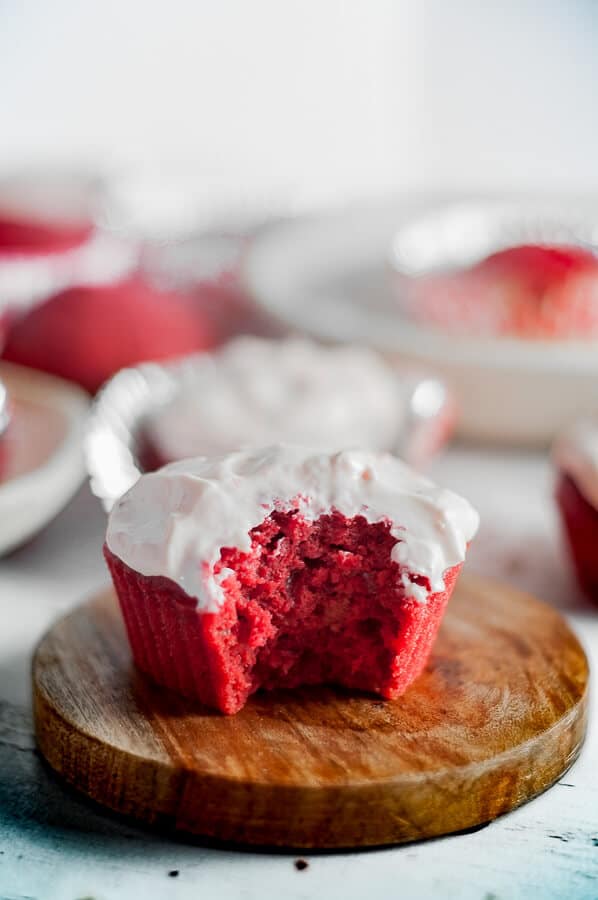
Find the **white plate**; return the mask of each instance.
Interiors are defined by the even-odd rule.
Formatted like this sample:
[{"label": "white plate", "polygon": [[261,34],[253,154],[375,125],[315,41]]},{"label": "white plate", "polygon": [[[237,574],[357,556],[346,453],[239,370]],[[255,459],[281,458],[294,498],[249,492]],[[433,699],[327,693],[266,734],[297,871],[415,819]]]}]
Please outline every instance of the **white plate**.
[{"label": "white plate", "polygon": [[299,220],[279,226],[257,239],[244,264],[244,281],[254,300],[276,319],[297,330],[328,341],[360,341],[376,347],[392,361],[423,365],[445,377],[455,392],[460,408],[459,432],[467,438],[505,443],[546,444],[568,421],[596,410],[598,403],[598,341],[535,341],[505,338],[449,337],[403,318],[395,300],[388,259],[394,231],[411,216],[439,204],[432,198],[425,200],[406,200],[349,210],[309,220]]},{"label": "white plate", "polygon": [[2,471],[0,475],[0,554],[4,554],[24,543],[51,521],[70,499],[82,482],[85,475],[82,452],[82,435],[89,406],[89,398],[82,390],[67,382],[30,369],[2,362],[0,366],[0,377],[7,385],[13,408],[13,416],[2,451]]}]

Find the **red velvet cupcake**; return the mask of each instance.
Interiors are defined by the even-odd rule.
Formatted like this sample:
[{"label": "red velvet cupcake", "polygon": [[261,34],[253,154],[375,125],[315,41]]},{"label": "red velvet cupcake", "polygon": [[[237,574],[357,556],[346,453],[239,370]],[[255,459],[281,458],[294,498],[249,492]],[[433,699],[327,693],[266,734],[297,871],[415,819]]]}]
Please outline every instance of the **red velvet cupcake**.
[{"label": "red velvet cupcake", "polygon": [[35,171],[11,174],[0,178],[0,293],[2,305],[19,308],[45,298],[69,282],[73,274],[86,274],[96,270],[99,256],[105,255],[101,240],[97,242],[93,220],[93,211],[98,185],[93,177],[67,173]]},{"label": "red velvet cupcake", "polygon": [[598,480],[598,423],[591,421],[579,422],[558,438],[553,449],[553,458],[558,474],[556,497],[565,536],[580,586],[589,599],[598,605]]},{"label": "red velvet cupcake", "polygon": [[6,359],[74,381],[93,393],[113,374],[120,369],[144,361],[173,358],[211,347],[215,341],[208,325],[198,316],[189,298],[181,293],[160,290],[135,275],[113,283],[82,285],[68,288],[31,310],[15,322],[10,331],[4,353]]},{"label": "red velvet cupcake", "polygon": [[285,444],[264,449],[239,452],[220,458],[185,460],[143,477],[114,507],[108,525],[105,553],[121,605],[135,661],[155,681],[229,714],[239,711],[255,690],[327,683],[373,692],[390,699],[398,698],[423,670],[478,519],[470,504],[453,493],[439,489],[391,455],[362,452],[322,453]]},{"label": "red velvet cupcake", "polygon": [[521,245],[496,252],[469,269],[455,272],[433,274],[414,279],[406,289],[409,294],[409,308],[414,317],[453,333],[511,336],[536,339],[582,338],[598,336],[598,258],[592,251],[578,247]]}]

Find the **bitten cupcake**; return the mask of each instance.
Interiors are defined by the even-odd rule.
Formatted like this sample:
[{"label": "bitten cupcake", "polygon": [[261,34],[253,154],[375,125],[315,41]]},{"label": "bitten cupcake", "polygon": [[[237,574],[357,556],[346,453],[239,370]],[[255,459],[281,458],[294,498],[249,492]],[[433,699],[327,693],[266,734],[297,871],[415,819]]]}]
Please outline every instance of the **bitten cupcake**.
[{"label": "bitten cupcake", "polygon": [[329,453],[286,444],[209,459],[198,458],[173,464],[141,478],[117,503],[110,514],[104,551],[122,609],[135,661],[154,681],[228,714],[237,713],[255,690],[327,683],[373,692],[391,700],[400,696],[424,668],[443,614],[478,523],[477,513],[463,498],[433,485],[390,454],[352,451]]},{"label": "bitten cupcake", "polygon": [[581,587],[591,601],[598,605],[598,421],[586,420],[576,424],[561,434],[555,442],[552,455],[558,474],[556,496],[565,535],[579,582]]}]

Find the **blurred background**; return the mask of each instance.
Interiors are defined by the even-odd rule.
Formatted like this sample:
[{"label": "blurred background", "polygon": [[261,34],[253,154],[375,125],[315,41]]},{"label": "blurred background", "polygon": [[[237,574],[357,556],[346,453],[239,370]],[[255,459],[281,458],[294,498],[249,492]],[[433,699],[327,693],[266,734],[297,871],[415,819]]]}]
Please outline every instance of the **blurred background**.
[{"label": "blurred background", "polygon": [[[598,9],[590,0],[506,0],[500,3],[430,0],[219,1],[75,0],[0,0],[0,375],[7,388],[0,395],[0,430],[6,434],[4,481],[40,466],[30,429],[48,430],[19,408],[36,372],[57,375],[93,394],[114,375],[117,379],[92,407],[93,448],[86,450],[92,489],[108,504],[137,477],[146,448],[138,444],[141,425],[174,387],[203,398],[194,367],[169,369],[170,359],[218,351],[231,338],[248,333],[268,338],[300,333],[324,342],[368,345],[401,380],[394,450],[420,465],[454,435],[475,443],[546,448],[568,420],[595,410],[595,380],[598,375],[598,214],[598,119],[596,112]],[[488,197],[576,197],[573,207],[551,219],[516,208],[506,218],[488,206]],[[272,399],[272,370],[291,366],[284,351],[275,367],[272,345],[259,345],[251,371],[258,420]],[[158,375],[137,372],[132,383],[116,373],[149,360],[166,361]],[[200,417],[188,400],[171,412],[180,428]],[[303,371],[318,368],[306,358],[288,378],[287,403]],[[54,512],[85,475],[81,463],[56,502]],[[34,529],[32,522],[5,542],[10,549]],[[244,405],[247,379],[240,377],[235,402]],[[423,420],[434,426],[422,437],[417,429]],[[333,386],[343,380],[331,369],[326,377]],[[52,389],[39,382],[45,405]]]},{"label": "blurred background", "polygon": [[0,167],[56,163],[113,170],[156,165],[191,165],[228,187],[255,194],[278,208],[300,210],[401,189],[540,187],[589,189],[597,184],[598,120],[595,113],[597,10],[591,0],[512,0],[481,4],[471,0],[369,0],[304,2],[176,0],[170,2],[65,0],[0,0]]}]

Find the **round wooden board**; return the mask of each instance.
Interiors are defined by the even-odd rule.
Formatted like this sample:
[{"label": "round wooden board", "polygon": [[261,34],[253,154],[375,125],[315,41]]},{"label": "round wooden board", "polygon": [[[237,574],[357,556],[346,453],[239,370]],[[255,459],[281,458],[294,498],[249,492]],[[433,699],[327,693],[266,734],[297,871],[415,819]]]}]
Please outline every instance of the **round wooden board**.
[{"label": "round wooden board", "polygon": [[326,688],[256,694],[236,717],[225,717],[152,685],[134,669],[114,595],[109,590],[56,623],[39,644],[33,663],[34,710],[38,746],[50,765],[73,786],[111,809],[155,824],[228,841],[295,847],[339,848],[397,843],[449,833],[484,823],[534,797],[555,782],[576,759],[585,733],[588,668],[583,650],[563,619],[552,609],[526,594],[487,580],[463,576],[452,599],[427,670],[401,700],[393,702]]}]

